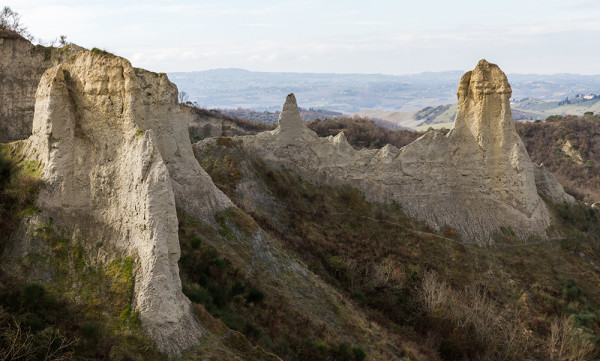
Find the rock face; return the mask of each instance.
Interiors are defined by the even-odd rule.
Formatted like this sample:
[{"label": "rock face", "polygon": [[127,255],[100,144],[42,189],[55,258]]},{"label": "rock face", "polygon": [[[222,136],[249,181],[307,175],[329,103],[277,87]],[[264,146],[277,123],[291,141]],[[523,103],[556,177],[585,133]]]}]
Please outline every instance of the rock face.
[{"label": "rock face", "polygon": [[565,192],[563,187],[550,172],[546,169],[544,165],[542,164],[534,167],[535,179],[536,184],[539,194],[545,197],[551,202],[560,204],[564,202],[571,204],[575,202],[575,199],[570,195]]},{"label": "rock face", "polygon": [[548,177],[531,162],[523,144],[515,130],[509,103],[511,88],[504,73],[495,65],[482,60],[475,69],[462,77],[458,89],[458,110],[454,127],[446,136],[433,130],[401,149],[388,145],[379,150],[354,150],[341,132],[336,137],[320,138],[302,124],[294,96],[290,94],[287,98],[276,130],[252,136],[240,137],[245,147],[269,162],[291,168],[305,178],[318,183],[349,184],[363,191],[368,200],[382,202],[397,201],[409,215],[425,221],[435,228],[452,226],[467,240],[481,244],[489,244],[501,228],[510,229],[523,239],[533,236],[547,238],[546,230],[550,224],[550,217],[545,204],[539,196],[536,182],[546,184],[539,192],[552,192],[551,201],[572,201],[553,178]]},{"label": "rock face", "polygon": [[[37,91],[32,135],[26,145],[29,158],[40,161],[44,166],[42,177],[44,184],[37,202],[43,213],[52,216],[56,223],[84,242],[88,253],[101,260],[109,260],[128,255],[137,260],[133,308],[139,312],[142,324],[161,350],[171,355],[178,355],[183,350],[196,344],[205,331],[193,316],[190,302],[182,293],[177,263],[180,254],[176,205],[185,212],[203,220],[213,220],[213,213],[230,207],[231,203],[215,186],[194,158],[186,127],[177,104],[177,90],[164,74],[156,74],[133,68],[127,60],[112,55],[95,52],[82,52],[69,61],[46,71],[42,77]],[[92,246],[101,242],[102,246],[99,250]]]},{"label": "rock face", "polygon": [[0,142],[4,142],[25,139],[31,135],[35,100],[35,93],[42,75],[46,69],[66,59],[83,49],[74,45],[68,45],[60,49],[38,45],[34,46],[27,40],[14,32],[6,30],[0,30],[0,105]]},{"label": "rock face", "polygon": [[145,129],[153,129],[160,152],[168,168],[177,206],[187,213],[209,224],[214,223],[214,214],[233,206],[232,202],[215,186],[210,177],[200,166],[193,153],[188,131],[188,126],[177,101],[178,91],[176,86],[168,80],[166,73],[158,74],[139,69],[135,69],[139,83],[145,96],[142,97],[145,113]]}]

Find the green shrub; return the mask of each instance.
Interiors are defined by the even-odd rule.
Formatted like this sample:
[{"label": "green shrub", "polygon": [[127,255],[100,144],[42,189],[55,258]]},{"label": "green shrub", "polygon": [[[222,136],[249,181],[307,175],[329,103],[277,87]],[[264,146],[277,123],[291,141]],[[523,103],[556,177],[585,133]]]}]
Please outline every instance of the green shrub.
[{"label": "green shrub", "polygon": [[194,237],[190,240],[190,244],[193,249],[198,249],[200,246],[202,242],[202,238],[198,236],[195,237]]},{"label": "green shrub", "polygon": [[563,289],[563,296],[568,300],[576,300],[581,296],[582,292],[581,288],[579,287],[573,279],[569,279],[566,283],[566,285]]},{"label": "green shrub", "polygon": [[209,291],[204,288],[198,284],[194,283],[190,284],[186,282],[187,283],[183,283],[183,293],[193,302],[205,305],[207,309],[213,306],[212,297]]},{"label": "green shrub", "polygon": [[26,285],[23,289],[22,294],[22,303],[25,308],[34,309],[39,309],[44,303],[46,296],[46,292],[45,287],[38,283],[31,283]]},{"label": "green shrub", "polygon": [[257,304],[263,301],[264,297],[264,296],[263,292],[256,288],[252,288],[249,292],[247,298],[247,302]]},{"label": "green shrub", "polygon": [[242,294],[245,290],[245,286],[243,282],[240,281],[236,281],[231,288],[230,294],[232,295],[230,296],[234,296]]},{"label": "green shrub", "polygon": [[13,167],[12,162],[4,157],[0,157],[0,189],[3,189],[7,184],[10,180],[12,173]]},{"label": "green shrub", "polygon": [[578,313],[577,313],[572,316],[573,318],[577,323],[578,324],[582,326],[590,326],[598,321],[598,316],[593,312],[584,310]]},{"label": "green shrub", "polygon": [[355,347],[353,347],[352,351],[354,356],[357,361],[361,361],[365,359],[366,358],[366,354],[364,350],[361,347],[357,346]]},{"label": "green shrub", "polygon": [[338,346],[337,352],[338,354],[338,358],[343,361],[347,361],[351,360],[352,355],[351,352],[351,348],[350,344],[346,343],[340,343]]}]

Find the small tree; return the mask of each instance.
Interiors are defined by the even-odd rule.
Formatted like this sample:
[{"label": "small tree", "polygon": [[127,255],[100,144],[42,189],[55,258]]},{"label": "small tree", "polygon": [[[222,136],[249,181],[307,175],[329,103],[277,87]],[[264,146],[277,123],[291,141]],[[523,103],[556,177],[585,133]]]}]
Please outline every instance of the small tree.
[{"label": "small tree", "polygon": [[28,32],[27,27],[20,23],[20,15],[16,12],[12,11],[11,7],[5,6],[0,13],[0,29],[4,29],[14,31],[29,40],[33,42],[33,36]]},{"label": "small tree", "polygon": [[178,99],[179,97],[179,103],[182,104],[186,103],[187,102],[189,98],[188,94],[184,91],[180,91],[179,94]]}]

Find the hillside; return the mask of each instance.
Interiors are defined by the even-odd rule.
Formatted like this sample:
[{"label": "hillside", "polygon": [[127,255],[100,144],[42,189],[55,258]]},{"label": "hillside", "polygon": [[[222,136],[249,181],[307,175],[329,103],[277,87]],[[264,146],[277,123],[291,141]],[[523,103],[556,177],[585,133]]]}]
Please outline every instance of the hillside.
[{"label": "hillside", "polygon": [[587,114],[581,117],[573,116],[552,116],[543,122],[517,123],[517,129],[525,144],[532,159],[538,163],[542,163],[566,186],[580,198],[593,202],[600,201],[600,115]]},{"label": "hillside", "polygon": [[[457,116],[452,131],[415,132],[385,129],[370,120],[344,118],[303,122],[294,94],[288,94],[274,127],[179,103],[177,87],[166,75],[136,68],[126,59],[96,48],[41,48],[42,56],[26,38],[3,35],[0,92],[2,97],[0,127],[13,133],[0,147],[0,360],[306,360],[321,361],[406,360],[592,360],[600,357],[600,290],[597,283],[600,272],[600,212],[566,194],[552,174],[532,161],[516,129],[510,110],[511,86],[498,66],[483,60],[459,79]],[[589,114],[581,118],[556,118],[534,125],[557,142],[551,145],[531,127],[531,144],[560,154],[557,171],[596,171],[598,117]],[[452,108],[424,110],[421,119],[438,118]],[[418,77],[433,82],[441,74],[422,74]],[[383,76],[367,76],[364,81],[387,79]],[[238,71],[238,84],[249,76]],[[583,170],[565,161],[583,163]],[[308,80],[324,81],[319,74]]]},{"label": "hillside", "polygon": [[357,149],[361,149],[365,148],[372,149],[377,149],[389,144],[394,146],[400,148],[412,142],[423,134],[423,133],[406,130],[391,130],[386,127],[380,126],[371,120],[363,119],[342,118],[338,119],[334,119],[316,120],[307,124],[307,127],[317,133],[321,137],[334,136],[343,131],[351,145]]},{"label": "hillside", "polygon": [[549,102],[531,99],[527,98],[513,102],[514,107],[532,114],[542,119],[552,115],[572,115],[581,116],[588,112],[598,112],[600,109],[600,98],[592,94],[585,96],[579,94],[571,98],[567,97],[558,101]]},{"label": "hillside", "polygon": [[[402,354],[408,360],[460,360],[464,359],[501,360],[508,359],[531,360],[547,359],[556,360],[579,356],[584,360],[593,360],[598,351],[593,344],[598,337],[598,306],[594,300],[600,297],[596,283],[599,244],[597,238],[599,214],[580,207],[559,207],[554,210],[557,223],[565,233],[565,238],[527,245],[508,232],[497,246],[480,247],[466,242],[450,227],[437,231],[409,217],[396,205],[366,202],[363,194],[350,187],[338,186],[316,186],[290,170],[273,168],[248,154],[235,140],[221,139],[196,147],[201,164],[230,164],[231,159],[236,161],[228,168],[209,168],[209,173],[238,206],[252,216],[259,226],[278,239],[324,280],[336,287],[348,301],[359,305],[371,321],[383,326],[381,337],[394,337],[404,344]],[[343,349],[341,345],[320,344],[313,337],[305,342],[314,360],[337,359],[332,353]],[[236,179],[226,186],[221,179]],[[559,357],[557,347],[563,348]],[[368,360],[373,356],[367,350]]]},{"label": "hillside", "polygon": [[[259,226],[278,239],[321,277],[359,305],[375,321],[384,326],[386,336],[391,333],[401,338],[406,358],[434,360],[485,359],[554,360],[576,358],[593,360],[598,351],[593,344],[598,337],[598,313],[594,300],[598,291],[594,280],[598,270],[591,265],[598,253],[598,212],[581,205],[557,205],[551,208],[556,229],[563,237],[527,243],[508,230],[493,244],[482,248],[469,242],[450,226],[437,230],[408,216],[397,203],[367,202],[364,193],[346,185],[315,185],[307,174],[299,174],[287,166],[273,166],[273,157],[256,156],[265,150],[252,150],[247,144],[254,136],[245,137],[208,139],[195,145],[196,156],[202,164],[221,165],[208,167],[208,172],[235,204],[252,216]],[[263,135],[261,145],[269,147],[268,137],[281,137],[275,142],[286,141],[283,132],[299,129],[285,117],[291,109],[286,101],[277,132]],[[350,119],[344,122],[322,121],[308,124],[323,133],[341,123],[350,134],[356,134]],[[313,359],[327,359],[333,349],[323,345],[321,358],[313,354]],[[342,142],[340,136],[324,138],[320,142]],[[299,145],[284,145],[297,153],[303,153]],[[312,143],[308,135],[302,135],[301,142]]]},{"label": "hillside", "polygon": [[[399,359],[405,345],[393,336],[382,338],[382,329],[304,265],[219,190],[194,157],[187,129],[187,118],[177,100],[177,89],[165,75],[134,68],[127,60],[102,50],[81,51],[65,62],[45,70],[35,95],[28,94],[36,102],[33,120],[23,116],[23,124],[31,124],[32,136],[2,146],[1,170],[2,174],[1,204],[3,236],[0,270],[0,323],[0,355],[3,359],[62,358],[159,360],[169,358],[198,359],[308,359],[325,355],[339,359]],[[220,160],[202,164],[208,170],[222,169]],[[234,183],[236,176],[214,180],[221,185]],[[225,170],[234,170],[235,159],[225,159]],[[28,109],[9,109],[17,114]]]},{"label": "hillside", "polygon": [[255,134],[263,131],[272,129],[272,126],[267,123],[250,118],[239,117],[235,115],[230,115],[217,110],[209,110],[185,104],[180,104],[180,107],[187,123],[190,139],[193,143],[208,137],[225,136],[230,136],[244,134]]}]

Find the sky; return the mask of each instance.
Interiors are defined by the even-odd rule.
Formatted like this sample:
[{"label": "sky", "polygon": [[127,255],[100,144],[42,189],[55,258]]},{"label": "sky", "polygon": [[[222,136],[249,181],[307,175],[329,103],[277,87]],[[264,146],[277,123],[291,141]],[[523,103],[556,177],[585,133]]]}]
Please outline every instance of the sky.
[{"label": "sky", "polygon": [[428,0],[358,0],[319,0],[271,1],[267,0],[139,1],[84,1],[9,0],[6,5],[21,15],[21,20],[35,37],[47,41],[66,34],[67,40],[88,48],[98,47],[129,59],[134,66],[158,72],[197,71],[220,68],[240,68],[255,71],[337,73],[363,73],[406,74],[435,71],[472,69],[481,58],[497,64],[507,73],[535,73],[542,74],[563,73],[600,74],[600,0],[503,0],[499,1],[477,0],[434,1]]}]

